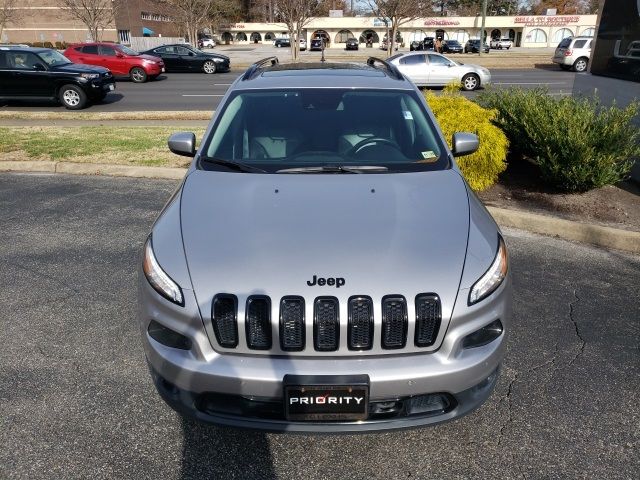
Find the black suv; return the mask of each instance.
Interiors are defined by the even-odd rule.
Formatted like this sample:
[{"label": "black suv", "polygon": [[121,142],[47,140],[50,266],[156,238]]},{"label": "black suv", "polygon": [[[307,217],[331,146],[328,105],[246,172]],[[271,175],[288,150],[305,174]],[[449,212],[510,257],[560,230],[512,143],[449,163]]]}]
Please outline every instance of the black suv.
[{"label": "black suv", "polygon": [[114,79],[110,71],[103,67],[80,64],[74,64],[56,50],[41,48],[17,47],[0,47],[0,98],[7,99],[26,99],[45,98],[59,100],[66,108],[75,110],[84,108],[90,102],[101,101],[111,91],[115,89]]},{"label": "black suv", "polygon": [[410,51],[434,50],[434,37],[426,37],[421,41],[414,40],[410,44]]}]

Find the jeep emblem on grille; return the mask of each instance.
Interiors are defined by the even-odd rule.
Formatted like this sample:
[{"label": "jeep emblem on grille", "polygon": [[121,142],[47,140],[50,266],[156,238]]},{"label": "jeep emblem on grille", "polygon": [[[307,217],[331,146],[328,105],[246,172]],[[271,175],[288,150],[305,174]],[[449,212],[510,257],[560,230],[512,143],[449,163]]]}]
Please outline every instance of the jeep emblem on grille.
[{"label": "jeep emblem on grille", "polygon": [[338,288],[345,285],[346,282],[344,278],[338,277],[337,278],[331,277],[325,278],[321,277],[317,277],[315,274],[311,280],[306,282],[308,286],[316,286],[314,285],[323,286],[334,286]]}]

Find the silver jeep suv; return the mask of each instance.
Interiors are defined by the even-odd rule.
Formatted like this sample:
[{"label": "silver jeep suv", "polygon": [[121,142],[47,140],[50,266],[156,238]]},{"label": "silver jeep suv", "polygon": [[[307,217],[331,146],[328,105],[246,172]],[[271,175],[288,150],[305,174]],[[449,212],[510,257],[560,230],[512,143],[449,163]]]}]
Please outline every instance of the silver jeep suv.
[{"label": "silver jeep suv", "polygon": [[379,430],[432,424],[465,415],[489,398],[497,379],[511,315],[511,290],[505,244],[493,219],[464,181],[453,157],[475,152],[479,138],[469,133],[454,134],[450,151],[421,92],[390,63],[372,58],[365,65],[328,63],[281,65],[273,57],[255,64],[234,82],[219,106],[197,151],[193,133],[176,133],[168,140],[171,151],[194,158],[185,178],[156,221],[145,244],[139,279],[139,320],[147,363],[160,396],[179,413],[217,424],[270,430],[344,432]]}]

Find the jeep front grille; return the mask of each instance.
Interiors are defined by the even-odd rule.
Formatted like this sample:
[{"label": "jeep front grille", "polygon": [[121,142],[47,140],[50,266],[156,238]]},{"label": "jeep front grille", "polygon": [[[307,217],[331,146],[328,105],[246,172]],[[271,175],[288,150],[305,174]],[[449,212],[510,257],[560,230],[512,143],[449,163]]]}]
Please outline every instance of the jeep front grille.
[{"label": "jeep front grille", "polygon": [[251,296],[247,299],[246,312],[246,323],[245,321],[247,340],[247,346],[251,349],[262,350],[266,350],[270,349],[272,344],[271,325],[271,306],[269,297],[263,296]]},{"label": "jeep front grille", "polygon": [[234,295],[220,294],[214,298],[212,306],[212,322],[217,341],[222,346],[228,348],[235,348],[238,344],[238,338],[236,314],[237,310],[237,299]]},{"label": "jeep front grille", "polygon": [[[302,296],[283,296],[277,301],[265,295],[252,295],[247,298],[244,311],[239,318],[238,298],[233,294],[216,294],[212,303],[210,336],[212,341],[214,336],[219,346],[228,349],[267,351],[271,354],[286,354],[290,352],[300,352],[304,355],[313,352],[345,354],[349,351],[353,354],[369,351],[371,355],[379,355],[392,350],[405,350],[412,353],[435,348],[442,330],[442,307],[440,297],[434,293],[421,293],[408,305],[404,295],[388,295],[377,300],[365,295],[351,296],[342,306],[338,298],[326,296],[316,297],[310,306]],[[245,330],[245,341],[238,336],[238,330]]]},{"label": "jeep front grille", "polygon": [[352,350],[368,350],[372,348],[374,319],[373,310],[373,303],[371,297],[350,297],[348,304],[348,347]]},{"label": "jeep front grille", "polygon": [[439,331],[441,320],[440,302],[438,296],[434,294],[425,294],[416,297],[416,316],[415,339],[415,345],[421,347],[426,347],[434,344]]},{"label": "jeep front grille", "polygon": [[280,342],[282,351],[300,351],[304,349],[305,343],[305,305],[303,297],[283,297],[280,303]]},{"label": "jeep front grille", "polygon": [[397,349],[404,348],[406,344],[407,330],[407,311],[405,298],[401,296],[385,296],[382,301],[382,347],[388,349]]},{"label": "jeep front grille", "polygon": [[339,343],[339,303],[337,298],[331,297],[320,297],[315,300],[314,307],[314,345],[316,350],[321,351],[333,351],[337,350]]}]

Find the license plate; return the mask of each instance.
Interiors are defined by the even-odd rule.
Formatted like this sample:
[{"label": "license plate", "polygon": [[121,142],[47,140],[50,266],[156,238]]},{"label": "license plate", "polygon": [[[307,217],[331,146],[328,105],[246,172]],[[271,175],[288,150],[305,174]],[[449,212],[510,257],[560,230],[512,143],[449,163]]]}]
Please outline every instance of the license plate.
[{"label": "license plate", "polygon": [[108,88],[111,92],[112,91],[115,89],[115,86],[112,84],[109,84]]},{"label": "license plate", "polygon": [[355,384],[317,384],[291,385],[285,379],[284,396],[286,419],[294,421],[347,421],[364,420],[368,417],[369,390],[368,378],[366,384],[359,382]]}]

